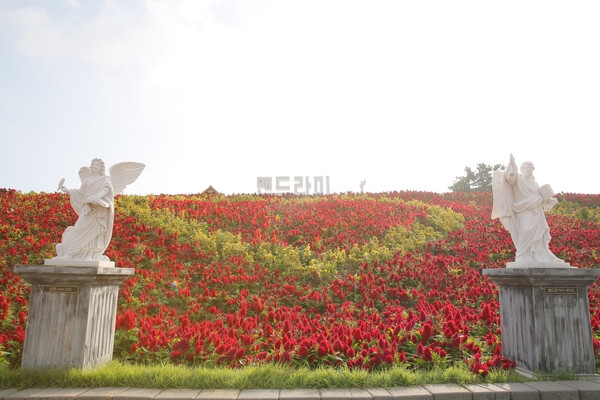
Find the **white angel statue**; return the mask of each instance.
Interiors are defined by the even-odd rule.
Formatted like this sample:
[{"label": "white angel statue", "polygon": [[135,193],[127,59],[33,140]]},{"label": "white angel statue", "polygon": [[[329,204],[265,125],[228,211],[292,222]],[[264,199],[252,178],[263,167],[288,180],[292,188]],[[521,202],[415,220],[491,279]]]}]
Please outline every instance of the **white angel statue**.
[{"label": "white angel statue", "polygon": [[570,266],[556,256],[549,250],[549,243],[551,239],[550,230],[545,215],[557,202],[554,193],[549,185],[539,186],[533,177],[534,165],[530,162],[521,163],[520,175],[513,155],[511,153],[509,164],[505,170],[495,171],[492,181],[493,193],[493,200],[492,219],[499,219],[510,234],[516,249],[516,259],[514,264],[531,265],[542,263],[546,266]]},{"label": "white angel statue", "polygon": [[63,185],[64,179],[60,181],[58,189],[70,195],[71,204],[78,216],[76,223],[65,230],[63,234],[61,243],[56,245],[57,256],[51,260],[109,261],[108,257],[103,254],[111,241],[114,218],[114,196],[123,192],[124,188],[135,181],[144,169],[145,165],[141,163],[129,162],[118,163],[109,168],[109,175],[105,175],[105,165],[102,160],[97,158],[92,160],[90,167],[82,167],[79,171],[82,186],[78,189],[69,189]]}]

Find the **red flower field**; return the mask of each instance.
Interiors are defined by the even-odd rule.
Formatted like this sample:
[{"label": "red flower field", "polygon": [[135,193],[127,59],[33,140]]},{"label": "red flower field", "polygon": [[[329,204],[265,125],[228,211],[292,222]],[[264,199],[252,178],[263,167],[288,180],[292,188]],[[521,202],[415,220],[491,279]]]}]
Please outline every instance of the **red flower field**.
[{"label": "red flower field", "polygon": [[[339,194],[320,196],[269,196],[243,195],[207,197],[195,195],[117,196],[113,239],[106,253],[119,267],[135,267],[135,274],[121,286],[116,327],[114,358],[127,362],[167,361],[196,365],[242,366],[276,362],[292,366],[336,366],[372,370],[401,365],[415,369],[464,363],[476,374],[485,375],[490,368],[513,368],[513,361],[502,358],[497,287],[480,273],[483,268],[501,268],[514,258],[512,242],[498,221],[490,219],[492,198],[490,193],[455,193],[396,192],[376,194]],[[45,258],[51,258],[65,228],[76,220],[66,194],[25,194],[3,188],[0,195],[0,363],[19,366],[27,318],[29,286],[12,272],[15,264],[42,264]],[[600,255],[596,246],[600,238],[600,195],[563,194],[548,219],[552,234],[551,251],[578,268],[597,268]],[[590,307],[595,350],[600,349],[600,290],[597,283],[590,288]]]}]

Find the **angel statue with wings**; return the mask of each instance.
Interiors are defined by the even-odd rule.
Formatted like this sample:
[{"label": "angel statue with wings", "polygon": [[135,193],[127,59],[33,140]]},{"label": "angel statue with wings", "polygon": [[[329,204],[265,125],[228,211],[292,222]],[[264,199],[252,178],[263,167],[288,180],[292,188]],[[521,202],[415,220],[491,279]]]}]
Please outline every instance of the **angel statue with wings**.
[{"label": "angel statue with wings", "polygon": [[63,185],[64,179],[59,183],[58,189],[69,194],[72,207],[79,217],[73,226],[67,227],[63,234],[61,243],[56,245],[57,257],[45,261],[60,260],[109,261],[108,257],[103,254],[111,241],[114,218],[114,196],[121,193],[127,185],[132,184],[139,176],[146,165],[133,162],[124,162],[113,165],[109,170],[109,175],[105,175],[105,163],[97,158],[92,160],[90,167],[82,167],[79,171],[82,186],[78,189],[69,189]]}]

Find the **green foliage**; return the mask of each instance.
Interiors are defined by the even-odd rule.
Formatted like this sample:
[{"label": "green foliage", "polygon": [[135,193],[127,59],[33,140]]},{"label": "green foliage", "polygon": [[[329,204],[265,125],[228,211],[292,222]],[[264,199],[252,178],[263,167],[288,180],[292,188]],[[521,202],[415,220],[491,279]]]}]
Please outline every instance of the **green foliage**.
[{"label": "green foliage", "polygon": [[444,236],[449,232],[462,228],[465,220],[463,215],[455,212],[450,209],[435,205],[431,205],[427,207],[427,215],[425,224],[430,227],[443,236]]},{"label": "green foliage", "polygon": [[447,188],[454,192],[492,192],[492,172],[504,168],[500,163],[493,166],[487,165],[483,163],[479,163],[475,172],[469,167],[465,167],[464,172],[465,170],[466,175],[461,177],[456,177],[456,179],[452,185]]},{"label": "green foliage", "polygon": [[382,261],[391,259],[394,253],[392,249],[380,243],[379,239],[374,236],[369,242],[362,246],[355,244],[352,248],[348,257],[349,265],[352,272],[356,273],[361,263],[373,262],[376,260]]},{"label": "green foliage", "polygon": [[140,220],[149,226],[157,227],[163,230],[167,235],[176,234],[180,242],[185,243],[199,242],[205,246],[211,251],[213,247],[206,243],[208,232],[208,228],[207,224],[187,217],[185,211],[177,215],[168,209],[151,210],[148,196],[141,196],[131,195],[129,196],[119,196],[116,198],[115,211],[118,215],[125,216],[130,216]]},{"label": "green foliage", "polygon": [[566,200],[561,198],[560,201],[552,208],[551,212],[552,214],[561,215],[567,216],[575,219],[587,221],[591,221],[600,224],[600,207],[589,206],[585,206],[573,201]]},{"label": "green foliage", "polygon": [[207,235],[206,241],[210,243],[212,238],[215,243],[216,250],[219,256],[223,260],[227,260],[234,256],[247,257],[247,262],[254,262],[250,245],[242,241],[241,237],[239,235],[235,235],[227,231],[218,230],[213,235]]},{"label": "green foliage", "polygon": [[303,268],[300,261],[300,251],[292,246],[281,247],[276,253],[275,256],[275,265],[281,269],[284,275],[294,275]]}]

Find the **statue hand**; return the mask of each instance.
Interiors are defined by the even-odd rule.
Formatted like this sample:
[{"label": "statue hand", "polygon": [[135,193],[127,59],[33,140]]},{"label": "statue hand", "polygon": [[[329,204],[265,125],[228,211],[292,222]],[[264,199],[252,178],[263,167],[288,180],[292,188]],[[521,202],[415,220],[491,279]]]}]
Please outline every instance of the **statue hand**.
[{"label": "statue hand", "polygon": [[542,209],[546,212],[550,211],[558,202],[559,201],[555,198],[551,198],[547,200],[545,200],[542,204]]},{"label": "statue hand", "polygon": [[57,187],[57,190],[63,190],[64,192],[64,187],[63,185],[65,181],[65,178],[62,178],[59,183]]}]

